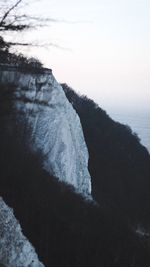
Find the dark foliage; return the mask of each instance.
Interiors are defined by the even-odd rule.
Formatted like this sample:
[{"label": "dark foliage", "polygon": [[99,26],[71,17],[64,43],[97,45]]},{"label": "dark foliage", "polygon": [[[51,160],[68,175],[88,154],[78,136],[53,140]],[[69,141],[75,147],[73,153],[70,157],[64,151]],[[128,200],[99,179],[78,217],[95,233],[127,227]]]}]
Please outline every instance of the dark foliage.
[{"label": "dark foliage", "polygon": [[42,64],[38,59],[32,57],[32,58],[25,57],[25,56],[21,54],[17,54],[11,53],[8,51],[10,50],[5,47],[6,48],[2,48],[2,45],[0,45],[0,64],[7,64],[26,69],[31,70],[34,68],[42,68],[43,65]]},{"label": "dark foliage", "polygon": [[141,145],[136,134],[133,134],[131,128],[114,121],[97,105],[91,100],[84,96],[79,96],[70,88],[65,84],[62,85],[67,97],[77,112],[80,118],[84,133],[90,156],[89,167],[92,178],[92,192],[95,199],[100,203],[108,203],[113,207],[120,210],[120,213],[129,218],[129,220],[136,224],[141,222],[149,227],[150,219],[150,156],[146,148]]},{"label": "dark foliage", "polygon": [[50,266],[57,267],[121,267],[150,267],[150,262],[149,251],[142,240],[139,240],[127,224],[126,221],[122,221],[121,216],[104,206],[99,207],[89,202],[85,202],[81,197],[73,193],[72,190],[49,175],[42,169],[40,157],[31,154],[23,137],[21,125],[18,121],[13,106],[13,87],[0,87],[0,167],[0,195],[3,197],[7,204],[14,208],[15,214],[21,223],[24,233],[29,239],[35,247],[38,254],[46,267]]}]

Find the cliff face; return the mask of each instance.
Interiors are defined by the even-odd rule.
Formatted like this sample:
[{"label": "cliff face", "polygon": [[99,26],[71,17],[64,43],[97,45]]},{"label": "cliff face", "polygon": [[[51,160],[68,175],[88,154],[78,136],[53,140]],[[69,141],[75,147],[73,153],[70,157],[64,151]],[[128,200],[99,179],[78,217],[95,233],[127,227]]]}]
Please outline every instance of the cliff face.
[{"label": "cliff face", "polygon": [[0,197],[0,266],[11,267],[44,267],[44,265],[43,264],[39,262],[37,255],[34,249],[27,239],[26,239],[22,233],[21,228],[14,215],[11,209],[6,205],[4,201]]},{"label": "cliff face", "polygon": [[91,181],[88,169],[88,154],[79,117],[67,99],[61,86],[57,82],[51,72],[47,70],[40,72],[25,72],[18,68],[8,67],[3,66],[0,70],[0,83],[5,84],[11,84],[15,85],[14,98],[14,105],[17,111],[19,122],[20,120],[23,126],[27,142],[32,151],[41,153],[43,160],[43,167],[50,173],[60,180],[65,182],[74,186],[76,191],[85,195],[91,194]]}]

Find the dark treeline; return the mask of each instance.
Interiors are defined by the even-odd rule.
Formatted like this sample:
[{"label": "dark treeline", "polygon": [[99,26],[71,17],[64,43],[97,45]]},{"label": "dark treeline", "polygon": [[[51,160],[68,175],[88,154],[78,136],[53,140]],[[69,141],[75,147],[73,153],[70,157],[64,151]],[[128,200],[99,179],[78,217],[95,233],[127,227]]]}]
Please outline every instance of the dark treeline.
[{"label": "dark treeline", "polygon": [[23,54],[19,53],[17,54],[10,52],[10,46],[5,42],[1,36],[0,37],[0,64],[6,64],[18,66],[26,68],[32,70],[32,68],[42,68],[43,64],[37,59],[32,57],[30,58],[24,56]]},{"label": "dark treeline", "polygon": [[89,152],[90,158],[89,163],[89,167],[92,178],[92,193],[95,199],[100,203],[109,203],[110,206],[120,210],[120,214],[124,215],[134,224],[142,223],[149,228],[150,222],[150,156],[146,148],[141,145],[136,134],[132,133],[132,131],[129,127],[114,121],[97,105],[91,100],[84,96],[80,96],[65,84],[62,85],[67,97],[77,112],[80,118]]},{"label": "dark treeline", "polygon": [[77,196],[70,188],[61,183],[58,183],[57,179],[50,176],[42,169],[40,154],[35,156],[30,153],[25,140],[22,135],[22,126],[17,119],[16,113],[13,107],[13,88],[0,86],[0,184],[0,194],[9,206],[13,207],[16,216],[21,224],[24,233],[29,239],[35,247],[40,258],[47,267],[121,267],[150,267],[149,247],[140,239],[136,235],[130,228],[126,221],[121,218],[120,214],[104,205],[97,206],[89,202],[85,202],[81,196]]}]

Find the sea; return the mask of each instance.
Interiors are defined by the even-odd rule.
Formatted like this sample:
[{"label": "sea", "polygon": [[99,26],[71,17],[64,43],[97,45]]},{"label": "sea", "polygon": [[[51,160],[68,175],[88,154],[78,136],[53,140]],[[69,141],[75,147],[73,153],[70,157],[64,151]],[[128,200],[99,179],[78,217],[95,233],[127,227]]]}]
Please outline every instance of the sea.
[{"label": "sea", "polygon": [[142,114],[137,113],[119,112],[109,112],[109,116],[116,121],[117,121],[126,125],[130,126],[131,130],[136,133],[140,139],[141,144],[145,146],[149,152],[150,154],[150,113]]}]

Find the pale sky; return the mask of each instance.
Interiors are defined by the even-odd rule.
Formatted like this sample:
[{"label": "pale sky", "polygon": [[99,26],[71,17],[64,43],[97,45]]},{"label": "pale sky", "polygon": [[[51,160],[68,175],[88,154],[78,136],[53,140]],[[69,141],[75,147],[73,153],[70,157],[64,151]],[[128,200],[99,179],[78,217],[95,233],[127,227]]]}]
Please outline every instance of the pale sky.
[{"label": "pale sky", "polygon": [[59,82],[66,82],[77,91],[93,99],[103,108],[108,111],[114,110],[132,110],[135,112],[150,112],[150,0],[75,0],[42,0],[32,5],[31,12],[47,17],[55,18],[63,22],[51,23],[49,27],[40,29],[36,34],[33,32],[23,36],[30,39],[33,35],[36,40],[41,40],[46,43],[50,42],[59,45],[63,49],[52,47],[48,49],[31,49],[28,53],[40,58],[46,66],[52,68],[54,75]]}]

